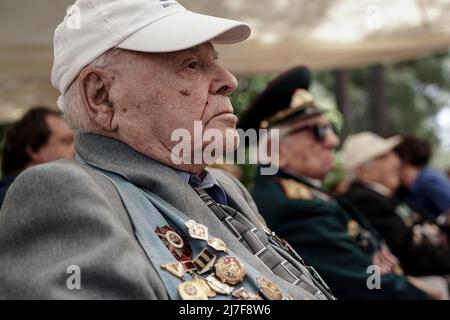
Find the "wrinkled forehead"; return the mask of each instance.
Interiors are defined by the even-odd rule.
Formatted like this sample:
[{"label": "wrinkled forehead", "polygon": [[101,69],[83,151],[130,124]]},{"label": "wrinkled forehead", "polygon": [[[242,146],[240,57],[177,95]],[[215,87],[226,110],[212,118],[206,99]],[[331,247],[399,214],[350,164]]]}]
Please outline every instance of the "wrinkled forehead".
[{"label": "wrinkled forehead", "polygon": [[203,44],[190,48],[178,51],[170,52],[164,52],[156,53],[133,51],[121,49],[122,53],[124,53],[123,57],[126,59],[134,58],[139,59],[139,58],[152,59],[158,61],[169,63],[174,62],[179,58],[190,55],[205,56],[214,59],[218,59],[218,53],[215,49],[212,43],[208,42]]},{"label": "wrinkled forehead", "polygon": [[200,45],[190,48],[179,51],[172,52],[168,53],[165,54],[168,56],[177,56],[187,54],[204,54],[209,56],[213,58],[217,58],[218,57],[218,53],[215,48],[213,44],[211,42],[207,42]]}]

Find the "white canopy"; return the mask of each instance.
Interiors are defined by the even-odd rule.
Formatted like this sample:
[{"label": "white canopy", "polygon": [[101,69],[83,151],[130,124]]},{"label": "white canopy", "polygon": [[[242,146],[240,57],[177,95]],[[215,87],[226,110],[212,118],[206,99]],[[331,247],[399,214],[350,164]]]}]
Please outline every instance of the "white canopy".
[{"label": "white canopy", "polygon": [[[237,75],[246,75],[258,72],[281,71],[295,65],[303,64],[315,69],[350,68],[389,61],[405,60],[428,55],[434,52],[444,50],[450,46],[450,0],[257,0],[179,0],[190,10],[249,22],[253,29],[252,37],[241,45],[218,47],[222,63]],[[64,15],[67,7],[74,1],[64,0],[1,0],[0,8],[0,121],[9,121],[18,117],[29,106],[39,104],[55,106],[57,92],[51,87],[49,78],[52,61],[52,40],[53,30]]]}]

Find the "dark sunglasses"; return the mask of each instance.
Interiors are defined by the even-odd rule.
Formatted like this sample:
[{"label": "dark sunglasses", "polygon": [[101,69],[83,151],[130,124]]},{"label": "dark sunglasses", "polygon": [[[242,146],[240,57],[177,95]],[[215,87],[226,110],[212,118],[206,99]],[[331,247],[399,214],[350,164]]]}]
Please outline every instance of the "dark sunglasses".
[{"label": "dark sunglasses", "polygon": [[303,131],[310,131],[318,142],[322,142],[324,141],[329,130],[336,134],[336,130],[333,124],[329,123],[325,124],[316,123],[314,124],[313,124],[302,127],[297,128],[289,132],[288,131],[288,135],[292,135]]}]

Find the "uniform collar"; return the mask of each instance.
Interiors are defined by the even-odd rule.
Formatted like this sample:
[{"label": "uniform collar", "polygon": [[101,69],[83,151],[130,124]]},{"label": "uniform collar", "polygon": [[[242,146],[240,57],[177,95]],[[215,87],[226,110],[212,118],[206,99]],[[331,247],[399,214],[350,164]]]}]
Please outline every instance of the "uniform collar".
[{"label": "uniform collar", "polygon": [[318,190],[324,193],[328,193],[323,190],[322,186],[322,182],[319,180],[300,175],[296,173],[291,170],[285,169],[280,169],[277,175],[281,177],[293,179],[298,181],[310,187]]},{"label": "uniform collar", "polygon": [[359,181],[362,185],[367,187],[367,188],[388,198],[392,196],[392,194],[390,190],[388,188],[381,184],[374,182],[363,182]]}]

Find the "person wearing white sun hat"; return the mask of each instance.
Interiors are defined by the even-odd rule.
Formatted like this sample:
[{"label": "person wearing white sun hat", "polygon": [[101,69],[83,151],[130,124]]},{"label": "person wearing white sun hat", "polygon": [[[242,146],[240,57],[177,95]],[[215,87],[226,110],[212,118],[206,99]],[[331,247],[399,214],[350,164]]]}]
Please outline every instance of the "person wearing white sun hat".
[{"label": "person wearing white sun hat", "polygon": [[450,274],[450,257],[449,242],[443,231],[432,221],[426,221],[395,197],[395,193],[400,184],[400,160],[393,149],[403,141],[398,135],[387,139],[370,132],[362,132],[348,136],[343,145],[343,163],[348,172],[351,182],[349,189],[342,197],[357,207],[360,211],[376,229],[392,251],[399,259],[405,272],[413,276],[421,276],[420,281],[428,283],[438,292],[442,292],[442,298],[448,299],[448,290],[446,281],[442,278],[434,275],[445,275]]},{"label": "person wearing white sun hat", "polygon": [[[401,142],[401,138],[399,136],[395,136],[385,139],[371,132],[366,131],[348,137],[343,144],[342,150],[345,157],[344,166],[347,171],[351,174],[358,170],[360,166],[369,162],[372,160],[384,155],[389,154]],[[393,174],[394,179],[398,177]],[[391,177],[383,177],[387,179]],[[398,182],[396,184],[398,187]]]},{"label": "person wearing white sun hat", "polygon": [[[76,162],[59,161],[27,170],[17,178],[6,197],[0,216],[1,231],[0,236],[0,298],[82,299],[262,299],[328,299],[320,282],[311,274],[301,258],[280,242],[275,242],[248,193],[238,181],[221,171],[206,169],[208,162],[174,162],[172,152],[177,142],[171,136],[178,128],[192,135],[195,121],[221,133],[234,132],[233,150],[237,146],[236,119],[228,96],[237,88],[237,80],[218,63],[214,44],[229,44],[241,42],[250,36],[250,28],[246,23],[193,13],[173,0],[78,0],[55,32],[54,47],[55,58],[51,76],[53,85],[62,93],[58,103],[71,127],[76,130]],[[232,293],[231,287],[237,284],[239,289]],[[201,143],[202,150],[208,143]]]}]

